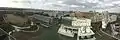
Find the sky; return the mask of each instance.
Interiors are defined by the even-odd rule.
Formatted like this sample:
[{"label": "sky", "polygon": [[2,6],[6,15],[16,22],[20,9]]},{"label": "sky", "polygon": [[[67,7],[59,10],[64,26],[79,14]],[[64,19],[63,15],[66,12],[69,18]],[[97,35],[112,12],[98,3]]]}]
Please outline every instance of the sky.
[{"label": "sky", "polygon": [[106,11],[115,12],[119,12],[120,8],[120,0],[1,0],[0,5],[0,7],[9,7],[24,8],[28,8],[39,9],[50,10],[54,10],[69,11],[73,11],[71,10],[78,11],[88,11],[92,10],[101,11]]}]

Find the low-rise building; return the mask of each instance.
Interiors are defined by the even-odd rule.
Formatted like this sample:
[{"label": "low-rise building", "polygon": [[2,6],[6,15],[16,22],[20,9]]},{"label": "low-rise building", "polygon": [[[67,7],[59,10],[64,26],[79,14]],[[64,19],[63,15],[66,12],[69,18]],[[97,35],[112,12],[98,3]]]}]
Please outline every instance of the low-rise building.
[{"label": "low-rise building", "polygon": [[35,14],[31,16],[30,15],[30,19],[35,23],[46,27],[52,26],[53,18],[54,17],[49,17],[41,15]]},{"label": "low-rise building", "polygon": [[[90,40],[93,39],[91,40],[95,40],[95,37],[92,35],[96,34],[89,28],[93,28],[91,26],[91,20],[89,19],[83,18],[69,17],[63,17],[62,20],[60,27],[58,31],[59,34],[64,35],[70,37],[74,37],[76,33],[77,35],[77,40],[84,39],[82,40],[88,39],[86,40]],[[90,39],[88,38],[92,38]]]}]

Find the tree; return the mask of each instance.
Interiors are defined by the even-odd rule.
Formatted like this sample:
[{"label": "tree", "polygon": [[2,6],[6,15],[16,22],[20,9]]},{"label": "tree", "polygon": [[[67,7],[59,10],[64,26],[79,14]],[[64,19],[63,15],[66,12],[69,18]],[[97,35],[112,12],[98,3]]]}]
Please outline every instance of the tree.
[{"label": "tree", "polygon": [[88,12],[92,12],[94,11],[90,11]]}]

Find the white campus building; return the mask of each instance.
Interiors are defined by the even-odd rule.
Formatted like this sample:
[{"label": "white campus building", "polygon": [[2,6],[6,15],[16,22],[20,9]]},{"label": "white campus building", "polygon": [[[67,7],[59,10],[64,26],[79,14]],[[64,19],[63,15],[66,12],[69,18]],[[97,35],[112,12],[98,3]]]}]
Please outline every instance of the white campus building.
[{"label": "white campus building", "polygon": [[63,17],[61,21],[62,21],[61,25],[58,31],[59,34],[64,35],[70,37],[74,37],[76,33],[77,35],[77,40],[83,39],[84,40],[95,40],[96,38],[92,35],[96,34],[89,28],[93,28],[91,26],[91,19],[82,18],[70,17]]}]

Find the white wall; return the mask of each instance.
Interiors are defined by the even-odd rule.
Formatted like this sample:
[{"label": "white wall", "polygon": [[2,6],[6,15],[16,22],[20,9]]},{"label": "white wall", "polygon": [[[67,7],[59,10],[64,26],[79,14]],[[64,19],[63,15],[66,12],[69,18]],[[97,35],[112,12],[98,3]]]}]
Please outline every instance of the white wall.
[{"label": "white wall", "polygon": [[83,19],[79,19],[77,20],[72,22],[72,25],[75,26],[91,26],[91,20],[90,19],[86,19],[82,20]]},{"label": "white wall", "polygon": [[116,21],[117,20],[117,16],[116,15],[112,15],[111,17],[110,15],[110,22]]}]

